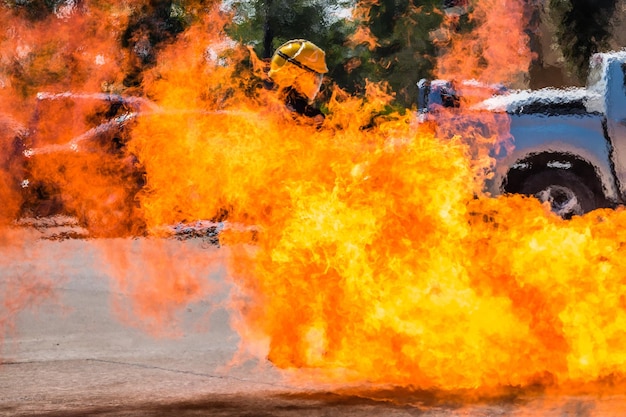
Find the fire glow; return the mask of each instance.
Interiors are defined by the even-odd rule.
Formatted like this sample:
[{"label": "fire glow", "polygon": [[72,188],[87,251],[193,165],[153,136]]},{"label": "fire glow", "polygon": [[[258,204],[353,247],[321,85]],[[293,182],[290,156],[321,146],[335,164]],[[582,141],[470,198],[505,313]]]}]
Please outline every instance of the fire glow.
[{"label": "fire glow", "polygon": [[[518,196],[491,198],[480,195],[483,168],[490,164],[485,152],[476,152],[474,145],[495,145],[500,137],[469,140],[462,132],[448,140],[418,128],[412,112],[372,118],[391,98],[382,86],[369,85],[364,99],[354,98],[335,88],[329,96],[329,114],[322,128],[296,122],[270,92],[259,88],[251,95],[243,86],[264,68],[253,56],[249,78],[232,78],[235,64],[251,55],[246,48],[231,48],[222,62],[209,59],[208,46],[227,43],[221,31],[226,18],[215,9],[160,52],[157,65],[145,75],[143,89],[158,106],[137,119],[127,148],[144,166],[147,182],[138,195],[138,211],[128,215],[134,225],[140,221],[155,238],[164,225],[213,217],[226,209],[229,223],[254,227],[254,234],[248,229],[225,229],[220,238],[228,257],[228,277],[236,286],[232,301],[236,327],[242,336],[242,351],[260,352],[279,368],[296,368],[295,378],[313,368],[322,382],[369,383],[444,389],[592,382],[605,378],[620,382],[625,371],[626,317],[623,235],[619,232],[626,219],[624,209],[599,211],[564,222],[535,200]],[[146,251],[134,260],[104,243],[104,256],[137,295],[137,314],[153,321],[163,303],[177,308],[208,291],[192,276],[176,268],[164,283],[162,252]],[[106,159],[86,162],[75,155],[63,160],[72,179],[68,199],[71,208],[107,198],[91,191],[113,193],[127,185],[122,169]],[[10,187],[1,187],[0,198],[10,203],[0,208],[3,222],[9,228],[20,202]],[[62,88],[81,89],[115,83],[117,74],[103,72]],[[491,43],[493,61],[503,82],[508,46]],[[27,243],[13,241],[9,231],[1,235],[2,250],[22,250]],[[22,28],[34,38],[12,37],[34,49],[40,35]],[[102,68],[102,52],[94,44],[91,62]],[[15,98],[15,85],[8,82],[0,94]],[[71,17],[52,18],[59,26],[70,25]],[[6,109],[8,115],[27,107],[23,102]],[[131,262],[142,262],[152,266],[139,271]],[[517,74],[521,65],[517,59],[508,74]],[[51,177],[55,165],[37,171]],[[170,293],[140,292],[142,286]],[[11,116],[20,122],[28,118],[20,113]],[[193,264],[210,266],[212,262],[199,260]]]}]

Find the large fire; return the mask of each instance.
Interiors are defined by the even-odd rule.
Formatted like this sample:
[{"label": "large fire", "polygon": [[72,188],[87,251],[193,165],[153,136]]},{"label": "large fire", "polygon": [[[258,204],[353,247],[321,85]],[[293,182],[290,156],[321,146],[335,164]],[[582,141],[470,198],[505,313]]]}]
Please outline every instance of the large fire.
[{"label": "large fire", "polygon": [[[297,379],[312,370],[321,382],[384,384],[449,389],[547,384],[557,386],[608,379],[619,384],[625,370],[626,314],[623,234],[619,232],[626,219],[624,209],[596,212],[564,222],[535,200],[519,196],[490,198],[480,193],[484,170],[491,162],[481,147],[507,145],[506,121],[493,129],[501,137],[471,138],[462,131],[449,140],[419,127],[413,113],[376,116],[392,96],[383,86],[369,85],[364,99],[353,97],[336,88],[329,95],[329,114],[321,128],[294,120],[270,91],[259,88],[253,81],[262,76],[263,66],[247,49],[230,45],[221,30],[228,17],[214,8],[160,52],[155,66],[144,75],[141,94],[155,104],[143,105],[132,125],[124,159],[93,154],[87,159],[68,148],[34,164],[34,172],[61,184],[64,205],[76,213],[95,212],[95,216],[121,210],[126,233],[142,230],[156,238],[163,235],[164,226],[201,219],[228,219],[219,239],[228,262],[228,277],[235,285],[231,304],[235,325],[242,337],[242,351],[259,352],[277,367],[297,370],[292,376]],[[217,264],[205,254],[164,245],[163,250],[131,251],[132,241],[101,241],[103,257],[119,284],[135,293],[136,314],[156,326],[174,310],[210,292],[197,277],[167,259],[183,259],[197,270]],[[0,40],[3,53],[37,75],[38,62],[26,61],[22,51],[44,49],[52,33],[86,46],[68,46],[67,51],[81,50],[85,63],[71,59],[87,76],[44,87],[56,91],[98,91],[119,84],[119,75],[108,63],[125,61],[111,49],[110,40],[97,37],[119,23],[124,10],[109,10],[105,20],[89,11],[74,11],[28,30],[19,16],[7,13],[2,20],[13,22]],[[483,42],[486,31],[472,39],[468,50],[460,46],[461,39],[451,39],[450,48],[457,54],[480,47],[496,74],[465,72],[486,82],[511,81],[531,56],[519,43],[511,60],[508,46],[491,39],[488,49]],[[15,172],[11,161],[0,160],[2,251],[27,251],[30,237],[16,238],[11,226],[21,204],[19,190],[7,185]],[[32,86],[21,86],[6,72],[0,78],[6,124],[28,125]],[[506,26],[522,39],[521,2],[507,2],[515,13],[503,13],[496,6],[506,2],[478,1],[479,18],[493,25],[492,13],[517,19]],[[135,185],[125,164],[138,164],[145,173],[145,184],[131,202],[125,200]],[[79,120],[55,135],[63,143],[87,127]],[[30,303],[12,304],[8,301],[28,291],[28,285],[7,289],[5,307],[24,308]],[[246,59],[252,61],[248,75],[233,77],[235,65]],[[92,30],[80,39],[70,35],[79,23]],[[67,124],[67,119],[45,125],[51,130]],[[52,64],[62,67],[62,56],[53,55]],[[4,150],[11,148],[10,138],[2,138]],[[94,232],[107,237],[106,228]]]}]

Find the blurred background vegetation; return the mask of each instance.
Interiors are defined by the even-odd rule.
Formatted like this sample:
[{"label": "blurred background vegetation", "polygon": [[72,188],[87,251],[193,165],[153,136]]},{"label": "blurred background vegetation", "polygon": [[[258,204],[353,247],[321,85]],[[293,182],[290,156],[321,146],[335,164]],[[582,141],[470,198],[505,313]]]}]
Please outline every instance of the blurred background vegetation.
[{"label": "blurred background vegetation", "polygon": [[[210,7],[220,4],[223,12],[233,15],[231,22],[226,28],[227,34],[235,41],[251,47],[258,57],[268,59],[276,48],[289,39],[306,38],[326,50],[329,69],[328,79],[350,93],[359,94],[363,92],[367,82],[387,82],[395,94],[397,106],[414,107],[417,93],[416,82],[422,78],[430,78],[439,52],[434,41],[434,35],[446,16],[453,15],[459,17],[457,31],[471,30],[473,5],[476,0],[231,0],[150,0],[114,3],[91,0],[88,5],[120,14],[121,7],[127,15],[127,22],[119,36],[120,47],[133,52],[135,56],[126,69],[124,83],[125,88],[138,88],[141,84],[143,71],[155,64],[160,48],[173,40]],[[595,52],[622,48],[626,42],[625,16],[626,1],[613,0],[523,0],[528,22],[527,32],[534,57],[524,86],[533,88],[584,84],[589,56]],[[61,13],[65,6],[80,10],[86,0],[3,0],[0,7],[26,20],[36,22]]]}]

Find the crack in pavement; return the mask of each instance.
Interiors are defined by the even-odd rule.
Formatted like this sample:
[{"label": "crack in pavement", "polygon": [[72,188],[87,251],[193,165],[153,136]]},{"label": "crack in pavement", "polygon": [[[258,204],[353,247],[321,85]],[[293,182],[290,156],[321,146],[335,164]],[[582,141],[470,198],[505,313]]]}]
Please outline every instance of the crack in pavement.
[{"label": "crack in pavement", "polygon": [[234,380],[238,381],[281,388],[290,389],[294,388],[287,385],[241,378],[230,375],[217,375],[206,373],[184,370],[175,369],[158,366],[139,363],[119,361],[103,359],[97,359],[91,358],[86,361],[96,362],[119,365],[129,366],[146,369],[151,369],[181,374],[203,377],[227,380]]}]

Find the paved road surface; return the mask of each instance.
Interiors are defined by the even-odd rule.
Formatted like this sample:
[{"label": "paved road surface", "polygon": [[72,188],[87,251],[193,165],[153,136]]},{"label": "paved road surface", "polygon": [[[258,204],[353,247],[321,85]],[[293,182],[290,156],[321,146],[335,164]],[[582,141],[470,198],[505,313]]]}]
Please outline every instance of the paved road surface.
[{"label": "paved road surface", "polygon": [[[123,300],[130,297],[124,290],[133,291],[99,269],[100,245],[88,240],[26,242],[2,247],[0,287],[4,294],[0,322],[4,339],[0,353],[0,415],[7,416],[391,416],[626,416],[624,396],[597,396],[559,397],[512,390],[500,397],[467,402],[453,393],[392,389],[296,387],[285,380],[269,362],[253,360],[232,362],[240,339],[229,324],[229,311],[220,306],[228,291],[223,270],[218,269],[205,278],[214,285],[211,297],[186,304],[178,311],[176,324],[160,323],[156,338],[154,324],[148,328],[129,314]],[[178,245],[214,257],[224,250],[202,244],[202,242],[167,242],[174,254]],[[162,245],[151,241],[108,241],[106,245],[126,250],[132,247],[144,254],[150,245]]]}]

